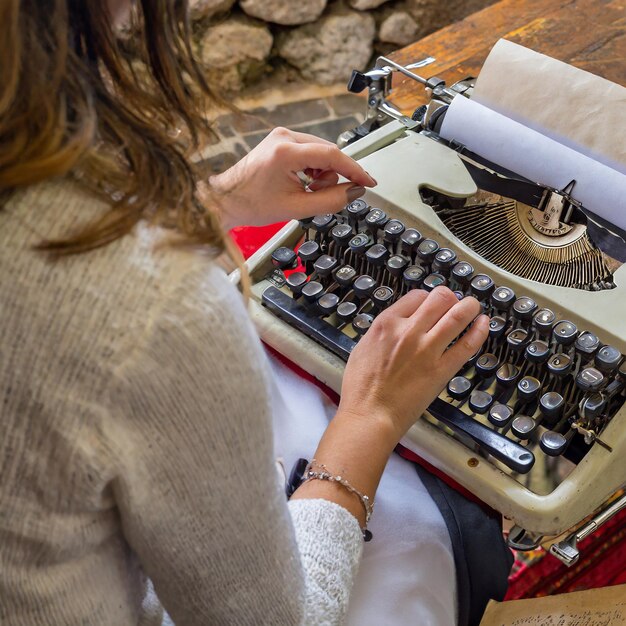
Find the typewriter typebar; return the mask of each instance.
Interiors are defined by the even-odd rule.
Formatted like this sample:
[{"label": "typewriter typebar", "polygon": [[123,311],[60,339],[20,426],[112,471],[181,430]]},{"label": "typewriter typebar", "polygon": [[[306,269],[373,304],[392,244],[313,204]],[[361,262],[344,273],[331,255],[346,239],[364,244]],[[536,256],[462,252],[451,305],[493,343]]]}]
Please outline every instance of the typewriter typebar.
[{"label": "typewriter typebar", "polygon": [[[455,376],[400,443],[444,472],[533,536],[559,535],[579,523],[623,486],[626,449],[626,366],[622,356],[626,351],[626,271],[622,265],[611,274],[611,287],[594,291],[547,284],[524,278],[489,261],[456,236],[423,197],[432,192],[462,202],[479,191],[458,153],[423,133],[415,132],[399,121],[392,121],[345,148],[380,184],[337,214],[290,222],[247,262],[252,280],[251,314],[264,341],[338,393],[348,355],[379,313],[410,289],[430,290],[445,284],[460,297],[475,296],[491,319],[489,338],[482,349]],[[495,228],[490,237],[507,236]]]}]

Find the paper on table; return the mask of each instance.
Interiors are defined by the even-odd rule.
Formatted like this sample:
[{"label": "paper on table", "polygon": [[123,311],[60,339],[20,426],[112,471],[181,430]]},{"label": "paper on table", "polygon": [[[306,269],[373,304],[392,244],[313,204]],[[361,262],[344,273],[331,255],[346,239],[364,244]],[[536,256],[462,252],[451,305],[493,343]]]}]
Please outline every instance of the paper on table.
[{"label": "paper on table", "polygon": [[587,209],[622,229],[626,231],[626,175],[486,107],[472,100],[459,96],[454,99],[445,116],[440,135],[447,139],[454,139],[485,158],[533,181],[557,189],[562,189],[572,180],[577,180],[571,195]]},{"label": "paper on table", "polygon": [[472,99],[496,111],[626,174],[626,87],[617,84],[509,41],[500,39],[492,49],[478,77]]}]

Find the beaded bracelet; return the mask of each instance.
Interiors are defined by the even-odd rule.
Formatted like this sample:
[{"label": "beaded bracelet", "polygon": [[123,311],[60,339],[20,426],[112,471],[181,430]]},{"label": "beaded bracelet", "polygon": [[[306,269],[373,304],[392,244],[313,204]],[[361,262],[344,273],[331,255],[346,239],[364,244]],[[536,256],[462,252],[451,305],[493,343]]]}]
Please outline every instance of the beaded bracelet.
[{"label": "beaded bracelet", "polygon": [[[367,495],[363,494],[351,485],[345,478],[340,475],[333,475],[324,464],[318,463],[314,458],[308,465],[305,471],[303,482],[307,482],[313,480],[323,480],[336,483],[341,485],[349,492],[358,497],[365,511],[365,525],[362,531],[365,542],[372,540],[372,533],[367,529],[374,507],[373,503]],[[318,467],[321,471],[317,471],[313,468]]]}]

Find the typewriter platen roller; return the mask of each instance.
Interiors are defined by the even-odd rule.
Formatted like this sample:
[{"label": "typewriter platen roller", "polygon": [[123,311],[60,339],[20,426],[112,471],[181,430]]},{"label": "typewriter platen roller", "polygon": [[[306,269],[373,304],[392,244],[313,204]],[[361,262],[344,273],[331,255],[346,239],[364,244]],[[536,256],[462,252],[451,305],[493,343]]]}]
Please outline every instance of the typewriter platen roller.
[{"label": "typewriter platen roller", "polygon": [[[465,159],[434,135],[399,115],[345,148],[380,184],[336,215],[323,215],[301,222],[291,222],[247,261],[252,280],[251,313],[264,341],[339,393],[345,360],[378,313],[410,289],[430,289],[445,283],[460,296],[474,295],[492,319],[490,337],[481,351],[452,379],[424,416],[411,429],[401,443],[440,469],[518,525],[518,538],[561,534],[588,516],[625,483],[623,458],[626,453],[625,367],[622,355],[626,352],[626,269],[598,250],[592,242],[584,251],[590,269],[578,284],[524,279],[523,267],[516,269],[477,251],[466,231],[450,223],[450,216],[460,217],[467,208],[493,205],[493,193],[478,188]],[[524,205],[518,214],[540,220],[559,203],[559,194],[540,208]],[[502,226],[483,220],[479,230],[496,242],[503,234]],[[509,233],[509,246],[517,245]]]}]

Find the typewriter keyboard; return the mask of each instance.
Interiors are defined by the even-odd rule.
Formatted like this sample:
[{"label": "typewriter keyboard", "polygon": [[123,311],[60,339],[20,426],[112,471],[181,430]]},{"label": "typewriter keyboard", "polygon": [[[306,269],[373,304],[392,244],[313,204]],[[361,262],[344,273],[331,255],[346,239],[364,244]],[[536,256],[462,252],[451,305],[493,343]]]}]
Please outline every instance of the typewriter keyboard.
[{"label": "typewriter keyboard", "polygon": [[441,284],[449,287],[459,299],[468,296],[476,297],[491,320],[489,337],[481,350],[449,381],[446,388],[428,409],[434,422],[471,447],[479,449],[494,465],[514,476],[527,474],[539,455],[564,458],[578,464],[594,445],[611,449],[602,439],[603,430],[625,401],[626,365],[619,349],[603,342],[602,338],[566,319],[561,319],[549,308],[478,271],[459,254],[360,199],[346,206],[342,213],[321,215],[300,222],[302,237],[295,247],[277,247],[270,256],[274,268],[270,280],[273,284],[262,292],[262,304],[283,320],[346,361],[357,342],[365,335],[378,314],[411,289],[430,291]]}]

